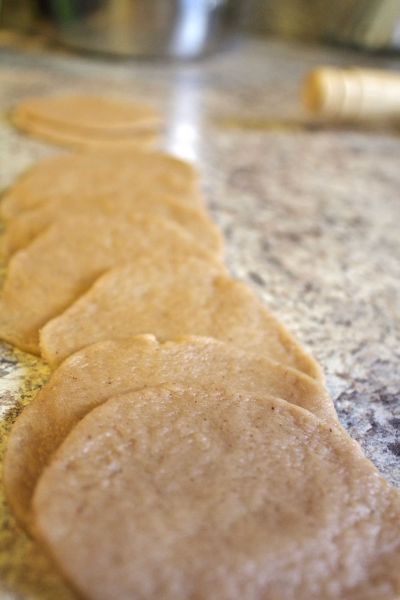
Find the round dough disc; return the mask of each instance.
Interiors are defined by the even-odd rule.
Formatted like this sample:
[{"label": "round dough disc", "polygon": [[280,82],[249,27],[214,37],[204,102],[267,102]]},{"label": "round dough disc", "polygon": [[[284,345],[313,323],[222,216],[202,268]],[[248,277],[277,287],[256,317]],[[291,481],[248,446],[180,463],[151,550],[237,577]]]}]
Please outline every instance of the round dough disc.
[{"label": "round dough disc", "polygon": [[321,371],[317,364],[245,284],[231,278],[205,261],[189,256],[183,260],[169,261],[139,260],[111,270],[97,280],[95,284],[71,306],[61,314],[47,323],[40,332],[40,346],[43,358],[54,368],[71,354],[92,343],[106,339],[130,337],[145,333],[152,333],[162,341],[185,335],[195,335],[213,337],[233,344],[252,354],[267,357],[302,371],[313,377],[321,379]]},{"label": "round dough disc", "polygon": [[276,396],[307,409],[326,421],[336,423],[336,414],[332,402],[323,386],[303,373],[262,357],[251,356],[234,346],[210,338],[190,337],[175,341],[159,343],[153,335],[144,335],[128,340],[113,340],[96,343],[81,350],[62,363],[31,403],[21,413],[14,425],[9,438],[4,466],[4,479],[7,496],[20,522],[29,528],[31,517],[31,499],[37,480],[52,455],[69,432],[83,416],[111,396],[150,386],[175,383],[184,384],[186,388],[198,385],[223,388]]},{"label": "round dough disc", "polygon": [[185,204],[192,204],[203,207],[198,184],[198,175],[190,164],[166,154],[153,152],[126,151],[117,153],[71,154],[52,157],[39,162],[24,174],[20,178],[4,196],[0,204],[0,213],[3,219],[7,221],[23,211],[57,200],[61,197],[79,197],[83,203],[86,197],[97,195],[117,196],[130,190],[138,193],[151,191],[156,194],[168,195]]},{"label": "round dough disc", "polygon": [[389,488],[351,440],[320,422],[308,412],[277,399],[203,388],[151,388],[113,398],[87,415],[69,435],[40,479],[34,498],[36,532],[67,579],[87,600],[118,600],[147,599],[177,600],[217,598],[221,600],[325,600],[394,599],[400,591],[400,518],[399,495]]}]

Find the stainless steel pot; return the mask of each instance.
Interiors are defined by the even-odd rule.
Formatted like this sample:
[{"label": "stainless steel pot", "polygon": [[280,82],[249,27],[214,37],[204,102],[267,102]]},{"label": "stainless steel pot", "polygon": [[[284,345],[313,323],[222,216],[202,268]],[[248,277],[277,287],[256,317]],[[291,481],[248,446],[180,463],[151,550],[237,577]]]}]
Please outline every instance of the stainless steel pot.
[{"label": "stainless steel pot", "polygon": [[146,56],[196,57],[211,51],[230,39],[237,23],[240,0],[48,0],[47,19],[51,21],[56,38],[66,44],[82,49],[123,55]]}]

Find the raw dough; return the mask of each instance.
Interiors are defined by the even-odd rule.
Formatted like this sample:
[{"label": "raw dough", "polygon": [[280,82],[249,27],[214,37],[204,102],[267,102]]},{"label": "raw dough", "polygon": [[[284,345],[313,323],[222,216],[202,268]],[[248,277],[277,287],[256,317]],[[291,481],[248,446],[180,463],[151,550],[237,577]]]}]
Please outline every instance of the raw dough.
[{"label": "raw dough", "polygon": [[170,339],[184,335],[203,335],[229,342],[250,353],[269,358],[298,369],[313,377],[322,377],[318,365],[243,283],[233,280],[208,262],[189,256],[178,262],[150,260],[146,258],[109,271],[94,284],[91,289],[61,315],[51,321],[41,330],[40,341],[42,355],[53,368],[71,354],[89,344],[106,339],[128,337],[144,333],[152,333],[162,340]]},{"label": "raw dough", "polygon": [[18,115],[14,115],[13,120],[14,124],[20,129],[32,136],[54,144],[74,150],[91,152],[98,150],[111,151],[130,150],[144,150],[153,148],[158,140],[158,136],[155,132],[149,131],[140,131],[133,133],[119,137],[109,135],[105,136],[82,134],[70,132],[45,124],[32,121],[24,116]]},{"label": "raw dough", "polygon": [[135,214],[117,220],[98,215],[66,218],[62,221],[51,226],[47,231],[40,235],[26,248],[13,256],[9,263],[7,273],[0,297],[0,338],[9,342],[21,349],[35,354],[39,352],[38,341],[38,330],[50,319],[60,313],[89,288],[96,278],[110,268],[127,261],[131,263],[144,255],[155,263],[171,260],[181,262],[191,255],[202,256],[215,264],[214,269],[218,272],[223,269],[206,250],[198,244],[179,226],[168,220],[153,215]]},{"label": "raw dough", "polygon": [[18,119],[22,118],[36,125],[45,125],[51,127],[56,131],[71,133],[75,133],[79,135],[118,135],[123,136],[129,133],[135,133],[139,130],[145,130],[152,129],[160,124],[160,118],[158,114],[153,108],[146,105],[125,101],[121,99],[114,99],[90,95],[63,95],[28,99],[20,103],[13,113],[12,117]]},{"label": "raw dough", "polygon": [[61,197],[31,210],[22,212],[19,216],[14,217],[8,224],[3,236],[2,243],[5,257],[8,257],[18,250],[25,247],[47,227],[55,222],[59,222],[72,215],[86,216],[95,215],[106,215],[110,220],[139,212],[157,215],[171,220],[185,228],[187,232],[193,236],[196,242],[208,248],[210,252],[222,258],[223,248],[223,242],[222,237],[218,229],[204,210],[176,201],[171,197],[150,192],[137,194],[134,190],[128,190],[116,196],[89,196],[83,199],[79,196]]},{"label": "raw dough", "polygon": [[336,414],[332,402],[323,386],[303,373],[267,359],[248,355],[240,349],[210,338],[189,337],[160,344],[153,335],[144,335],[128,340],[103,341],[85,348],[62,363],[29,406],[24,409],[14,425],[8,443],[4,469],[4,479],[7,496],[15,514],[23,525],[30,527],[32,494],[39,476],[53,453],[76,423],[92,409],[114,395],[154,385],[180,383],[188,389],[199,384],[211,390],[215,387],[259,394],[271,394],[307,409],[329,423],[337,423]]},{"label": "raw dough", "polygon": [[69,435],[40,479],[33,500],[36,532],[65,576],[86,600],[134,599],[195,600],[239,600],[394,600],[400,593],[400,496],[378,474],[353,441],[302,409],[267,395],[260,397],[240,392],[205,388],[187,390],[171,386],[141,390],[111,399],[87,415]]},{"label": "raw dough", "polygon": [[186,205],[190,204],[203,207],[203,203],[199,190],[198,175],[191,165],[167,154],[151,152],[127,151],[108,154],[102,153],[80,155],[76,154],[61,155],[44,160],[34,166],[17,181],[11,189],[6,192],[0,204],[0,214],[4,220],[8,220],[24,211],[50,202],[61,197],[80,197],[83,203],[85,198],[97,195],[117,196],[130,191],[138,195],[142,192],[170,196]]}]

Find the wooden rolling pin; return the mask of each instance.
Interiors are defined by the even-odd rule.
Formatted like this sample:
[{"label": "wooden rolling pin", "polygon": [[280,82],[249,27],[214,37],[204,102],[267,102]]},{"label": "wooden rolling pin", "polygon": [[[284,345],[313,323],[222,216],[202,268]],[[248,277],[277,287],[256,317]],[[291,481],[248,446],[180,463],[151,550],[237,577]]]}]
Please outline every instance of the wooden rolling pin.
[{"label": "wooden rolling pin", "polygon": [[391,119],[395,117],[400,118],[400,75],[395,72],[356,68],[342,69],[327,67],[321,67],[309,73],[304,81],[302,91],[302,99],[305,107],[314,114],[331,119],[346,120],[371,119]]}]

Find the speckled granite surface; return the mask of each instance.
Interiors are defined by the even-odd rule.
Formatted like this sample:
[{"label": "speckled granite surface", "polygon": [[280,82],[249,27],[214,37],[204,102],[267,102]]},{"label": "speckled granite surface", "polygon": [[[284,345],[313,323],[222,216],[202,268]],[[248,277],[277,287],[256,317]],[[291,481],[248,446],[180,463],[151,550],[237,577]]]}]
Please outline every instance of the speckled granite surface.
[{"label": "speckled granite surface", "polygon": [[[201,171],[209,207],[227,239],[227,260],[233,273],[247,281],[321,362],[341,420],[388,480],[400,485],[400,132],[395,130],[355,130],[316,127],[304,121],[297,104],[298,81],[307,70],[318,64],[367,63],[370,59],[339,52],[257,41],[247,42],[204,63],[181,65],[94,60],[41,49],[41,44],[31,44],[31,54],[7,35],[0,36],[0,187],[5,188],[25,168],[56,149],[18,134],[6,122],[6,111],[22,97],[55,91],[86,90],[127,94],[150,101],[163,112],[167,124],[163,147],[195,162]],[[0,505],[0,598],[61,599],[72,597],[46,566],[45,558],[17,528],[2,498]],[[2,450],[5,442],[8,426],[17,411],[46,376],[46,369],[35,361],[4,346],[0,350],[0,393]],[[381,58],[374,63],[396,68],[396,62]]]}]

